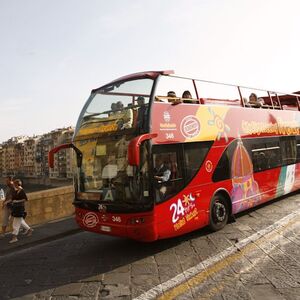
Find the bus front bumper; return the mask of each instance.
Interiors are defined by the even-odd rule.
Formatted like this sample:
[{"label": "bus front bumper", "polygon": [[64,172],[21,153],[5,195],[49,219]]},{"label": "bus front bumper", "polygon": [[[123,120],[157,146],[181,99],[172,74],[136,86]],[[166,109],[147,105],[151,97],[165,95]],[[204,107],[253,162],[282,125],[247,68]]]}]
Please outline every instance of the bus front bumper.
[{"label": "bus front bumper", "polygon": [[146,242],[155,241],[158,237],[154,220],[153,213],[144,214],[118,214],[104,213],[82,209],[76,207],[75,212],[76,216],[75,217],[77,224],[83,229],[87,231],[114,236],[123,237]]}]

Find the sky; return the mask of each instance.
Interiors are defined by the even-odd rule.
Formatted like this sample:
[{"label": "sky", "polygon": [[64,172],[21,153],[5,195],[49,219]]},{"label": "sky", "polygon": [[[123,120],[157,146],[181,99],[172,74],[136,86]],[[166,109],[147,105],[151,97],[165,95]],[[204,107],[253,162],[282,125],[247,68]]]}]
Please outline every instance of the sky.
[{"label": "sky", "polygon": [[25,135],[31,136],[46,133],[54,129],[69,126],[75,126],[79,114],[91,90],[124,75],[147,70],[173,70],[178,75],[284,92],[300,91],[300,38],[300,0],[164,0],[37,0],[0,0],[0,143],[14,136]]}]

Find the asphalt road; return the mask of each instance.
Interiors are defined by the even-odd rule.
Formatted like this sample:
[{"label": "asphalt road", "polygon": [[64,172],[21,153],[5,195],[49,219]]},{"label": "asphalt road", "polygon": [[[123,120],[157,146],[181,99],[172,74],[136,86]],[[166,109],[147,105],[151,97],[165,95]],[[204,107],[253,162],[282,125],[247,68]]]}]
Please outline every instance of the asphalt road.
[{"label": "asphalt road", "polygon": [[171,299],[273,299],[300,299],[300,194],[294,194],[239,215],[235,223],[228,224],[222,231],[211,233],[205,228],[181,237],[146,244],[124,239],[98,235],[86,232],[81,232],[58,240],[6,255],[0,258],[0,299],[18,298],[23,299]]}]

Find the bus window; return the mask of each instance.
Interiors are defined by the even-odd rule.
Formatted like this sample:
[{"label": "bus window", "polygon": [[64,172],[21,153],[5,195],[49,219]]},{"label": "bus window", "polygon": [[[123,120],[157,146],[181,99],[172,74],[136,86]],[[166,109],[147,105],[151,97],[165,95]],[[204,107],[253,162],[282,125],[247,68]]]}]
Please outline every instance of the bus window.
[{"label": "bus window", "polygon": [[213,182],[217,182],[231,178],[231,166],[233,153],[235,148],[236,148],[237,142],[236,140],[231,143],[230,143],[226,149],[223,153],[217,165],[212,178]]},{"label": "bus window", "polygon": [[217,166],[215,170],[212,178],[213,180],[213,182],[217,182],[231,178],[230,177],[230,171],[229,160],[228,151],[224,151],[224,152],[220,160],[219,161]]},{"label": "bus window", "polygon": [[268,164],[266,153],[266,145],[264,141],[262,140],[261,142],[257,141],[259,143],[252,144],[251,150],[252,152],[252,156],[253,168],[254,172],[258,172],[267,169],[267,162]]},{"label": "bus window", "polygon": [[155,194],[155,198],[157,203],[162,202],[166,200],[178,192],[182,188],[184,183],[183,178],[182,166],[180,157],[180,153],[182,148],[180,144],[176,145],[159,145],[153,147],[153,178]]},{"label": "bus window", "polygon": [[269,138],[271,139],[266,139],[266,149],[267,161],[267,165],[268,169],[275,168],[281,166],[281,155],[279,143],[279,139],[277,138]]},{"label": "bus window", "polygon": [[262,138],[244,139],[243,141],[249,153],[251,153],[252,157],[253,168],[254,172],[258,172],[269,169],[275,168],[281,166],[281,153],[279,143],[279,138],[274,137],[270,138]]},{"label": "bus window", "polygon": [[185,163],[185,181],[186,183],[190,181],[195,175],[200,168],[209,150],[213,143],[214,142],[197,142],[193,143],[189,143],[183,144]]},{"label": "bus window", "polygon": [[82,111],[76,126],[76,135],[81,136],[93,134],[102,134],[106,135],[111,132],[117,132],[121,131],[126,132],[132,132],[132,128],[138,129],[142,132],[147,127],[148,117],[148,111],[149,101],[153,83],[153,80],[149,79],[137,79],[108,85],[100,89],[93,91],[85,106]]},{"label": "bus window", "polygon": [[284,137],[280,137],[281,150],[282,158],[282,163],[283,165],[294,164],[296,161],[297,150],[296,146],[296,140],[294,136],[288,136]]}]

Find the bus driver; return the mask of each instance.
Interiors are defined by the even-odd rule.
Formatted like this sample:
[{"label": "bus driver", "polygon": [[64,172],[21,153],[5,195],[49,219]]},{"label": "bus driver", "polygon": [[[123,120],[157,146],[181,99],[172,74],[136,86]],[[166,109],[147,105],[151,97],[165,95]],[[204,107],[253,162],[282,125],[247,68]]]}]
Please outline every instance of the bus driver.
[{"label": "bus driver", "polygon": [[156,154],[155,161],[154,175],[155,183],[156,189],[157,187],[156,193],[156,197],[157,201],[162,201],[165,197],[165,195],[167,191],[166,182],[170,181],[171,171],[169,165],[166,160],[164,156],[160,154]]}]

